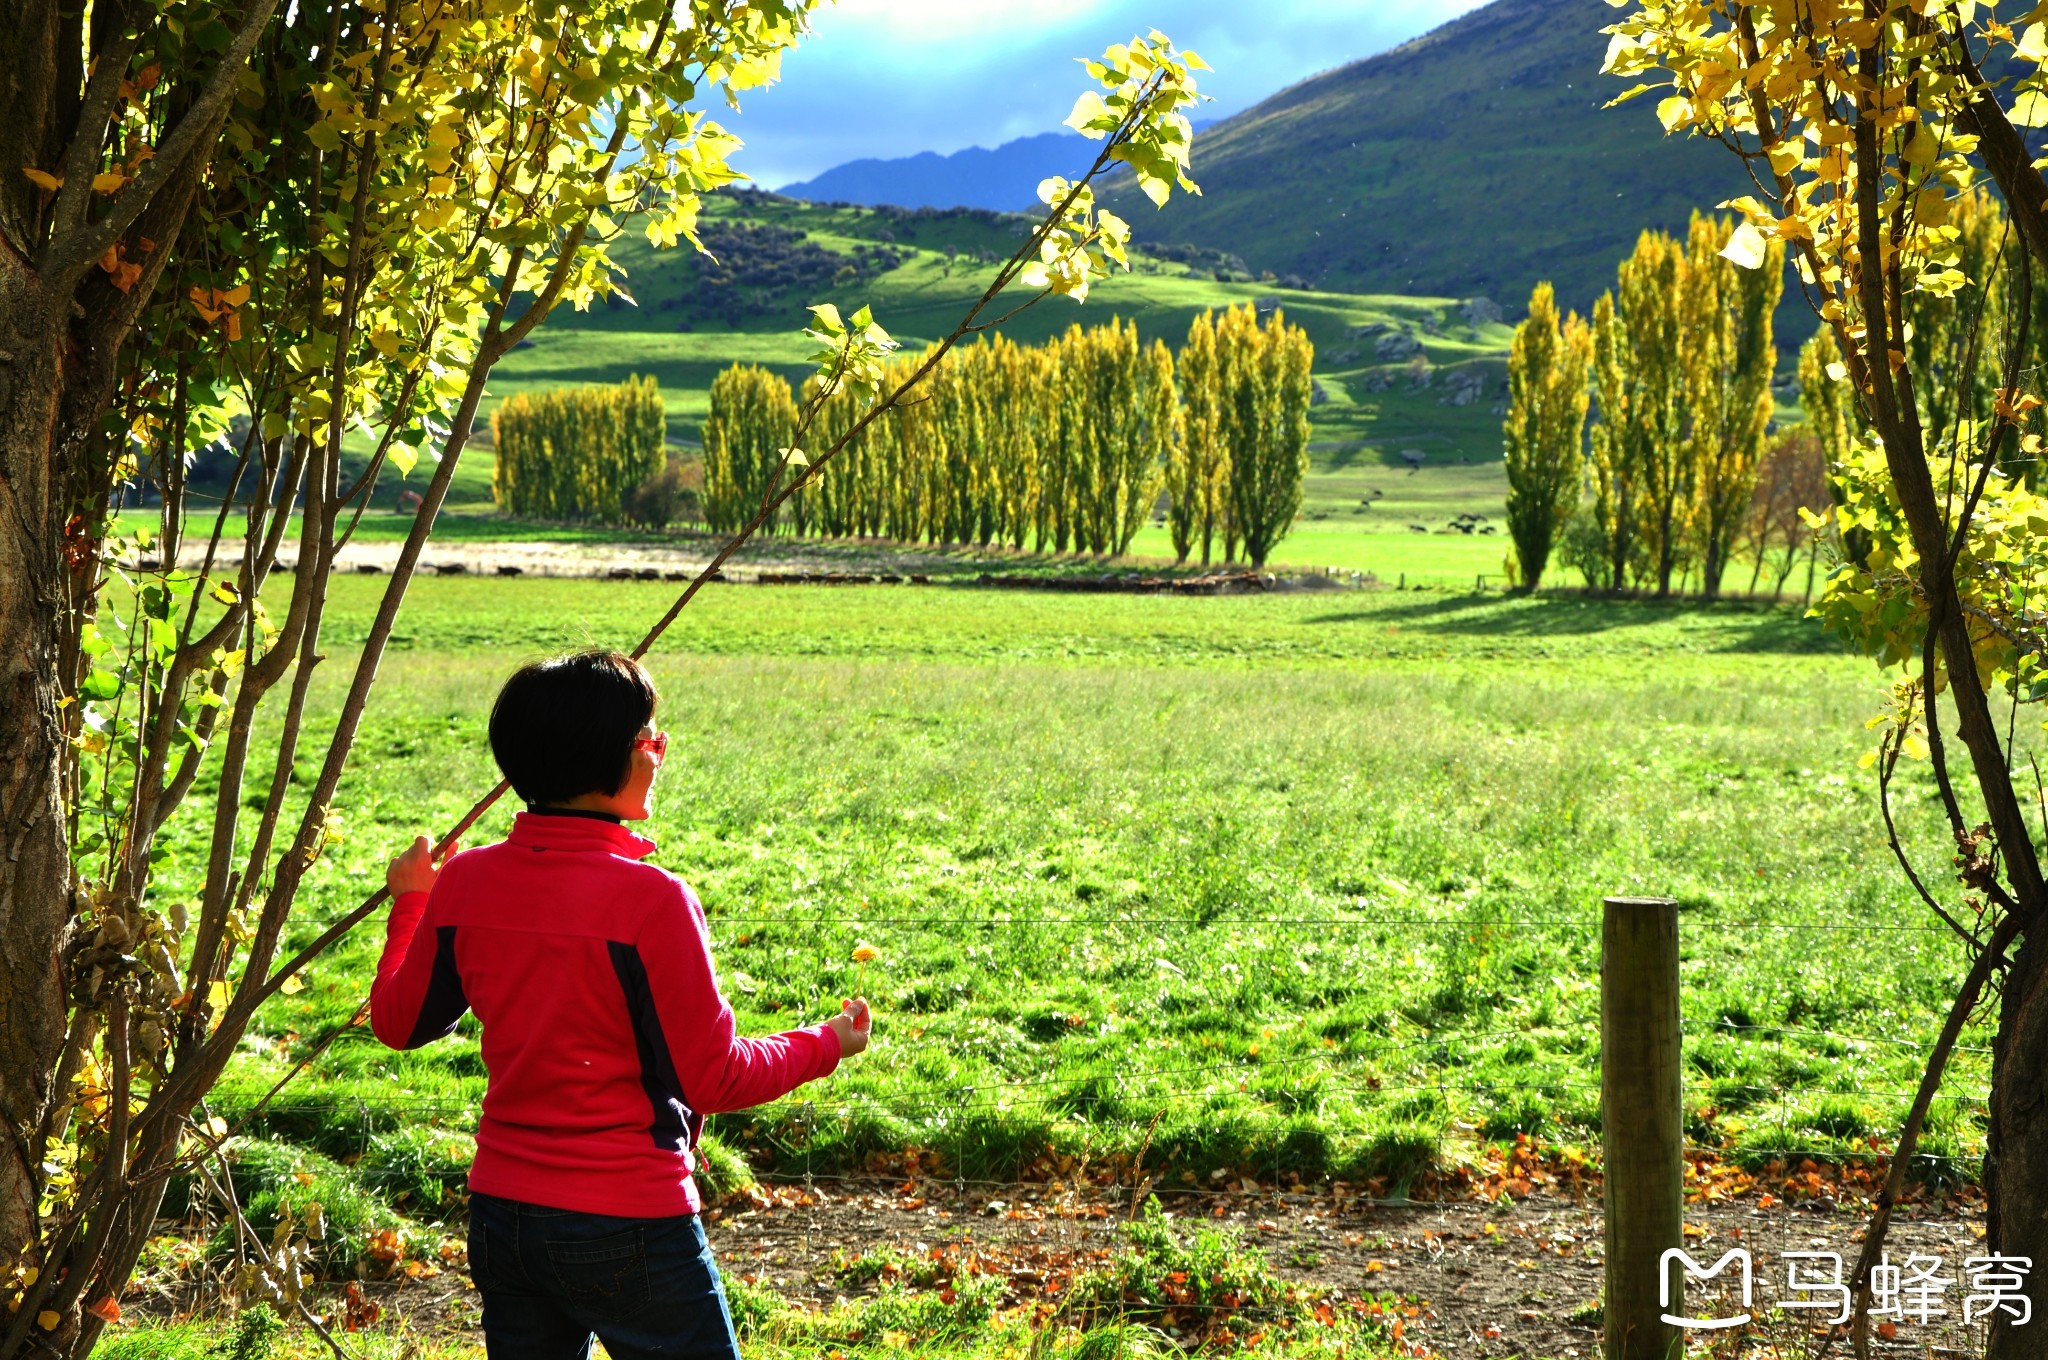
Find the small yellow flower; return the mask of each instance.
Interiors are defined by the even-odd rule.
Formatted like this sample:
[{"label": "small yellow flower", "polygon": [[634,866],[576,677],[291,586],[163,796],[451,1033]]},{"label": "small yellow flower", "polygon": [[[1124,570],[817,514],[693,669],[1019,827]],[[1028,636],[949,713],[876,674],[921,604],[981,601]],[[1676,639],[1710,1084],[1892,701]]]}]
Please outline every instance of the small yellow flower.
[{"label": "small yellow flower", "polygon": [[879,951],[873,946],[864,942],[855,947],[852,953],[853,961],[864,964],[879,958]]}]

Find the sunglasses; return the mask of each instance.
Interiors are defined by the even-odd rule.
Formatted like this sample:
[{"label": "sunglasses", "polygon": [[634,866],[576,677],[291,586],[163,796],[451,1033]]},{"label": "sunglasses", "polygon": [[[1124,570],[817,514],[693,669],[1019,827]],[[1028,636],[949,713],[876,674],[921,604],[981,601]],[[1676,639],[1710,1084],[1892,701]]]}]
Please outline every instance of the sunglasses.
[{"label": "sunglasses", "polygon": [[636,737],[633,743],[633,749],[649,751],[658,762],[664,760],[668,746],[668,733],[658,732],[651,736]]}]

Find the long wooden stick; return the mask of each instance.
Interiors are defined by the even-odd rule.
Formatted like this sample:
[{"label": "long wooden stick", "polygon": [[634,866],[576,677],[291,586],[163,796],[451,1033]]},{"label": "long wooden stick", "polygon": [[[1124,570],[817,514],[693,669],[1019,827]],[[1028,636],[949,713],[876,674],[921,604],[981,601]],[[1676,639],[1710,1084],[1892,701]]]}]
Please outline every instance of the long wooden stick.
[{"label": "long wooden stick", "polygon": [[[801,474],[780,486],[774,481],[752,519],[734,534],[692,580],[628,655],[643,658],[708,581],[715,578],[724,565],[790,497],[809,484],[837,454],[885,412],[895,407],[975,325],[982,312],[1012,282],[1026,260],[1035,256],[1048,233],[1060,224],[1080,192],[1110,164],[1113,151],[1127,139],[1149,104],[1149,97],[1137,100],[1123,128],[1110,137],[1090,168],[1002,268],[988,288],[954,328],[910,375],[874,404]],[[388,889],[379,888],[356,908],[340,918],[273,973],[253,993],[252,1007],[260,1003],[388,900]],[[463,815],[436,843],[432,854],[437,861],[511,788],[503,779]],[[825,397],[822,391],[807,408],[803,420],[805,424]],[[1041,290],[1026,307],[1043,299],[1050,290]]]}]

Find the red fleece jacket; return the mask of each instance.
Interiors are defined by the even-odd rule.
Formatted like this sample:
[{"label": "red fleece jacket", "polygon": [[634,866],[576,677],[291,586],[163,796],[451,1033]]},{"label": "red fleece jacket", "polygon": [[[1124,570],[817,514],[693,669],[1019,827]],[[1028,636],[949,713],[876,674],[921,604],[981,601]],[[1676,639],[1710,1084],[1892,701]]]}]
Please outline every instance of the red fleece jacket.
[{"label": "red fleece jacket", "polygon": [[521,812],[505,842],[460,853],[444,865],[430,893],[408,893],[395,900],[371,998],[373,1031],[388,1046],[409,1050],[449,1034],[466,1009],[482,1022],[482,1057],[489,1076],[469,1185],[482,1193],[576,1211],[647,1218],[697,1212],[701,1203],[691,1174],[704,1115],[763,1104],[837,1068],[840,1041],[824,1024],[755,1040],[736,1036],[733,1012],[718,989],[702,907],[686,882],[642,860],[655,844],[608,820]]}]

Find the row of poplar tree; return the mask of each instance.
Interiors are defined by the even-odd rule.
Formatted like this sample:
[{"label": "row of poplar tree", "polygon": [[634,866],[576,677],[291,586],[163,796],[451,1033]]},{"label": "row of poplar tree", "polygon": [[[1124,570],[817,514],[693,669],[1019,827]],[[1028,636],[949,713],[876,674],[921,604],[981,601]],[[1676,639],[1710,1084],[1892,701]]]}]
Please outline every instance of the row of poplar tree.
[{"label": "row of poplar tree", "polygon": [[[1299,513],[1307,459],[1312,349],[1305,333],[1275,310],[1261,323],[1252,304],[1196,317],[1178,355],[1162,341],[1143,344],[1133,323],[1075,327],[1041,345],[1019,345],[997,335],[951,352],[925,380],[920,397],[869,424],[766,523],[770,531],[1110,554],[1123,554],[1165,495],[1167,523],[1178,559],[1264,562]],[[709,528],[728,532],[751,519],[772,487],[796,473],[784,452],[797,443],[798,397],[779,374],[736,365],[714,379],[704,434],[704,512]],[[819,400],[819,379],[811,378],[799,395],[818,406],[802,444],[814,452],[830,448],[855,425],[862,407],[844,392]],[[900,383],[926,356],[895,360],[886,380]]]},{"label": "row of poplar tree", "polygon": [[[1509,488],[1507,515],[1519,584],[1537,586],[1568,526],[1573,530],[1571,558],[1596,589],[1633,585],[1669,594],[1675,578],[1697,566],[1707,596],[1717,595],[1749,515],[1773,407],[1770,385],[1777,359],[1772,318],[1784,285],[1782,246],[1736,237],[1732,223],[1695,213],[1686,241],[1648,230],[1618,270],[1617,286],[1598,299],[1589,322],[1572,313],[1560,319],[1551,284],[1539,283],[1511,347],[1504,451]],[[1739,264],[1733,257],[1751,248],[1757,257]]]},{"label": "row of poplar tree", "polygon": [[634,493],[662,473],[666,459],[664,406],[655,377],[632,376],[622,383],[514,394],[501,403],[490,418],[495,452],[493,498],[500,511],[542,519],[589,519],[615,523],[632,515]]},{"label": "row of poplar tree", "polygon": [[[1505,427],[1509,522],[1520,582],[1533,588],[1557,550],[1598,589],[1634,585],[1668,593],[1675,573],[1698,567],[1707,596],[1717,594],[1738,543],[1761,558],[1776,548],[1780,582],[1790,561],[1798,509],[1822,510],[1831,502],[1825,475],[1865,433],[1859,403],[1830,329],[1824,326],[1801,348],[1797,365],[1804,424],[1770,437],[1770,380],[1777,361],[1771,318],[1782,289],[1784,257],[1777,243],[1737,239],[1733,225],[1697,214],[1685,243],[1648,231],[1619,269],[1617,289],[1599,299],[1590,322],[1559,313],[1549,284],[1538,285],[1510,353],[1510,412]],[[1934,443],[1963,440],[1995,415],[2006,329],[2023,310],[2031,318],[2022,366],[2031,373],[2048,363],[2048,282],[2000,260],[2021,253],[1996,198],[1980,191],[1947,202],[1943,225],[1954,258],[1940,262],[1971,282],[1961,290],[1915,289],[1906,296],[1904,345],[1920,416]],[[2026,309],[2012,293],[2015,277],[2029,279]]]}]

